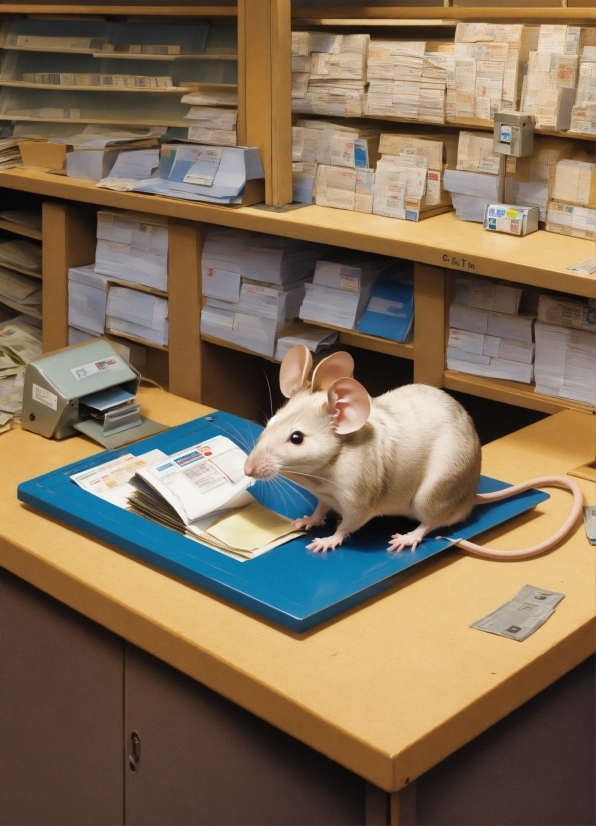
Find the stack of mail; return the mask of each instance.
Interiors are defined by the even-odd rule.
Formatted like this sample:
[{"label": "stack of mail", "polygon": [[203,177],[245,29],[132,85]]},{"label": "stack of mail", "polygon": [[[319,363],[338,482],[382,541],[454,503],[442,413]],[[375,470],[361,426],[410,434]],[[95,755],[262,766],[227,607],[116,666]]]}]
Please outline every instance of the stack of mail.
[{"label": "stack of mail", "polygon": [[[72,147],[72,151],[66,153],[66,176],[95,180],[99,181],[112,174],[122,178],[148,178],[152,171],[146,172],[147,162],[143,163],[139,166],[140,158],[153,158],[153,169],[159,164],[155,163],[156,152],[158,155],[157,138],[163,129],[123,130],[96,126],[87,128],[79,134],[62,137],[57,135],[50,138],[50,142],[65,144]],[[127,159],[131,169],[125,174],[111,171],[123,152],[134,155],[138,151],[146,152],[153,149],[152,155],[142,154],[135,160],[134,156]],[[120,167],[126,168],[126,163],[123,158]]]},{"label": "stack of mail", "polygon": [[556,168],[554,186],[552,192],[553,200],[548,204],[546,230],[591,240],[596,240],[596,164],[569,159],[558,161]]},{"label": "stack of mail", "polygon": [[357,326],[358,332],[376,336],[400,342],[407,342],[411,340],[413,332],[414,303],[413,266],[411,262],[402,262],[397,272],[389,278],[385,277],[378,280],[373,288],[370,300]]},{"label": "stack of mail", "polygon": [[568,296],[540,295],[538,302],[538,312],[537,321],[546,324],[563,326],[582,331],[596,333],[596,308],[577,298]]},{"label": "stack of mail", "polygon": [[522,289],[484,279],[457,278],[455,300],[449,311],[449,337],[447,349],[447,369],[484,377],[513,380],[524,383],[532,383],[534,357],[533,328],[535,315],[518,315]]},{"label": "stack of mail", "polygon": [[236,84],[228,84],[226,85],[214,83],[201,83],[197,85],[194,91],[183,96],[180,102],[194,106],[236,107],[238,106],[238,89]]},{"label": "stack of mail", "polygon": [[315,201],[319,205],[367,213],[372,213],[373,207],[373,196],[375,172],[371,169],[351,169],[343,167],[326,165],[317,165],[315,188]]},{"label": "stack of mail", "polygon": [[131,336],[156,345],[167,346],[168,342],[168,300],[164,298],[145,292],[124,287],[109,285],[106,313],[106,326],[109,332]]},{"label": "stack of mail", "polygon": [[538,322],[535,329],[536,341],[536,362],[535,366],[536,384],[536,392],[583,402],[590,405],[596,404],[596,333],[575,329],[571,327]]},{"label": "stack of mail", "polygon": [[[130,191],[137,180],[145,180],[157,174],[159,167],[160,153],[158,148],[150,149],[124,150],[119,152],[113,165],[107,177],[100,180],[98,186],[123,191]],[[67,154],[67,163],[70,156]],[[70,154],[83,154],[79,152]]]},{"label": "stack of mail", "polygon": [[2,138],[0,141],[0,169],[7,169],[21,164],[21,157],[18,145],[18,141],[14,138]]},{"label": "stack of mail", "polygon": [[426,50],[426,41],[371,40],[367,66],[368,91],[366,96],[365,111],[367,115],[388,116],[434,123],[445,123],[445,101],[447,82],[447,70],[441,60],[436,60]]},{"label": "stack of mail", "polygon": [[41,274],[42,266],[42,252],[41,243],[36,241],[20,238],[9,240],[0,240],[0,263],[5,265],[9,268],[13,268],[34,274]]},{"label": "stack of mail", "polygon": [[574,104],[580,53],[581,28],[577,26],[542,24],[540,30],[537,51],[530,51],[527,74],[524,79],[521,106],[522,110],[534,116],[536,129],[564,130],[569,128],[571,121],[571,112]]},{"label": "stack of mail", "polygon": [[102,335],[105,331],[105,326],[108,286],[108,277],[95,271],[93,264],[68,269],[68,321],[69,327],[94,335]]},{"label": "stack of mail", "polygon": [[334,122],[313,120],[299,120],[292,130],[292,152],[293,200],[300,203],[313,203],[316,197],[316,177],[317,165],[321,164],[356,169],[366,169],[374,167],[377,161],[380,132],[379,128],[368,128]]},{"label": "stack of mail", "polygon": [[166,144],[161,147],[160,173],[158,177],[136,183],[132,188],[135,191],[175,198],[219,204],[241,204],[248,182],[264,179],[264,171],[257,147],[207,146],[188,144]]},{"label": "stack of mail", "polygon": [[363,113],[363,102],[366,79],[366,62],[369,40],[368,34],[331,34],[324,32],[292,32],[292,109],[296,112],[344,117],[359,116]]},{"label": "stack of mail", "polygon": [[443,185],[444,159],[453,162],[457,148],[457,137],[437,135],[437,141],[430,136],[385,134],[381,136],[380,149],[382,156],[378,162],[375,176],[373,213],[409,220],[416,220],[451,209],[451,199]]},{"label": "stack of mail", "polygon": [[531,49],[537,48],[538,28],[521,24],[470,23],[459,23],[456,29],[455,44],[453,53],[455,60],[455,97],[449,104],[449,120],[472,118],[491,120],[496,111],[518,109],[519,94],[520,63],[526,60]]},{"label": "stack of mail", "polygon": [[392,266],[392,261],[378,256],[368,256],[364,254],[351,253],[337,255],[330,259],[318,260],[312,283],[305,283],[306,294],[300,310],[300,318],[346,329],[354,329],[366,307],[376,280]]},{"label": "stack of mail", "polygon": [[457,159],[457,169],[446,169],[444,176],[444,188],[450,192],[457,217],[463,220],[483,221],[485,204],[498,202],[498,185],[499,155],[493,151],[493,138],[485,133],[461,131],[459,137]]},{"label": "stack of mail", "polygon": [[[188,130],[188,139],[199,143],[226,146],[237,146],[237,136],[236,129],[238,112],[236,108],[223,108],[193,105],[184,117],[190,122]],[[186,102],[191,95],[187,95],[182,98],[182,102]]]},{"label": "stack of mail", "polygon": [[29,276],[20,274],[0,265],[0,303],[26,315],[41,318],[42,289],[40,280]]},{"label": "stack of mail", "polygon": [[596,135],[596,28],[589,29],[583,28],[582,34],[589,32],[595,42],[593,44],[587,42],[583,45],[580,57],[579,74],[575,102],[571,114],[570,131],[586,134]]},{"label": "stack of mail", "polygon": [[330,332],[326,329],[321,327],[307,324],[299,324],[292,333],[282,336],[277,339],[274,359],[281,362],[289,350],[294,346],[298,344],[304,344],[315,355],[333,345],[337,340],[339,336],[338,332]]},{"label": "stack of mail", "polygon": [[99,210],[97,217],[97,241],[95,267],[96,272],[156,289],[166,291],[168,282],[168,233],[167,220],[158,216],[105,210]]},{"label": "stack of mail", "polygon": [[9,429],[13,419],[20,416],[22,408],[24,376],[25,366],[33,359],[41,355],[42,349],[41,329],[37,320],[28,316],[21,315],[8,321],[0,323],[0,433]]}]

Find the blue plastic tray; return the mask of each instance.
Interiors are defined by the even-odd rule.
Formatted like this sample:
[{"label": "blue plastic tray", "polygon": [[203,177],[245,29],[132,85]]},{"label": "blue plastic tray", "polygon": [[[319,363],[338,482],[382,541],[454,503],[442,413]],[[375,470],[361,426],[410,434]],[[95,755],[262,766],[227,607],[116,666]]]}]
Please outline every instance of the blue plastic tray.
[{"label": "blue plastic tray", "polygon": [[[91,468],[127,452],[137,455],[156,448],[169,454],[218,434],[225,434],[244,449],[253,444],[262,428],[224,412],[192,421],[119,450],[107,451],[23,483],[18,487],[18,497],[21,501],[279,624],[295,631],[304,631],[389,588],[407,572],[412,572],[415,565],[450,547],[449,540],[428,537],[414,552],[390,553],[386,551],[390,534],[404,529],[397,518],[375,519],[344,541],[341,548],[325,554],[313,554],[305,549],[313,535],[327,535],[332,527],[321,528],[249,561],[236,560],[134,514],[110,504],[78,487],[69,477],[74,473]],[[541,491],[531,490],[505,501],[475,508],[469,519],[458,526],[454,536],[468,539],[512,517],[532,508],[549,497]],[[300,517],[314,509],[316,498],[285,479],[283,493],[272,483],[258,482],[249,490],[260,502],[292,518]],[[478,492],[485,492],[507,487],[506,483],[482,476]]]}]

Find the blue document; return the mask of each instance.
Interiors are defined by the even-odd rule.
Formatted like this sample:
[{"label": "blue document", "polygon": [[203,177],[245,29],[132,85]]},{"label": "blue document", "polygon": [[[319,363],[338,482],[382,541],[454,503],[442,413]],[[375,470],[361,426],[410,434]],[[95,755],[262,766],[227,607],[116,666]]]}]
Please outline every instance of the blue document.
[{"label": "blue document", "polygon": [[369,304],[357,326],[356,331],[400,342],[405,342],[411,339],[413,320],[413,280],[400,281],[389,279],[378,280],[373,288]]},{"label": "blue document", "polygon": [[[74,473],[87,470],[127,452],[138,455],[156,448],[170,454],[217,435],[226,435],[244,449],[253,444],[261,430],[259,426],[226,413],[213,413],[129,446],[124,450],[106,451],[21,484],[17,495],[21,501],[167,571],[293,631],[304,631],[388,589],[416,570],[416,565],[449,548],[450,541],[431,535],[413,552],[390,553],[386,550],[390,534],[410,527],[397,518],[375,519],[346,539],[340,549],[324,554],[314,554],[306,549],[313,536],[327,535],[333,527],[320,528],[250,560],[237,560],[109,503],[77,486],[69,477]],[[508,519],[532,508],[549,497],[541,491],[531,490],[505,501],[477,507],[466,522],[456,526],[454,536],[468,539]],[[258,482],[249,489],[258,501],[292,519],[313,511],[316,502],[313,496],[298,486],[284,480],[282,493],[276,484]],[[479,491],[486,492],[507,487],[506,483],[482,476]]]}]

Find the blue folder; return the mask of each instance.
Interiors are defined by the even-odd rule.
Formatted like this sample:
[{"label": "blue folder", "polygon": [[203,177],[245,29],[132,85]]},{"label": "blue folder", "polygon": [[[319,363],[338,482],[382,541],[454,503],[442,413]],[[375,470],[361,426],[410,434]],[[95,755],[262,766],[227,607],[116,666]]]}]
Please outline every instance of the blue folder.
[{"label": "blue folder", "polygon": [[[261,430],[259,426],[229,414],[219,412],[189,422],[119,450],[107,451],[25,482],[18,486],[18,498],[25,503],[270,620],[294,631],[304,631],[389,588],[415,569],[417,564],[450,547],[449,540],[430,535],[414,552],[390,553],[386,550],[390,534],[412,526],[396,518],[375,519],[346,539],[340,549],[324,554],[314,554],[306,549],[313,536],[327,535],[333,527],[320,528],[251,560],[237,560],[109,503],[81,489],[69,478],[72,474],[94,467],[127,452],[137,455],[156,448],[169,454],[219,434],[225,434],[245,450],[253,444]],[[544,501],[549,495],[533,489],[499,503],[477,507],[466,522],[456,526],[452,535],[468,539]],[[258,501],[292,518],[300,517],[314,509],[316,498],[298,486],[284,479],[282,491],[277,484],[258,482],[249,489]],[[479,491],[485,492],[507,487],[506,483],[482,476]]]}]

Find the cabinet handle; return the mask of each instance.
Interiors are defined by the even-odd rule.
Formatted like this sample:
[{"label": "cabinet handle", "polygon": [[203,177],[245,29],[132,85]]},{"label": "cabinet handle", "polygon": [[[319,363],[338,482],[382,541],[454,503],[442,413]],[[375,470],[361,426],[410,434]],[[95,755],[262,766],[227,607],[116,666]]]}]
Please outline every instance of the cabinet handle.
[{"label": "cabinet handle", "polygon": [[130,736],[129,745],[129,768],[132,773],[136,773],[139,768],[141,753],[141,744],[139,736],[136,732],[132,732]]}]

